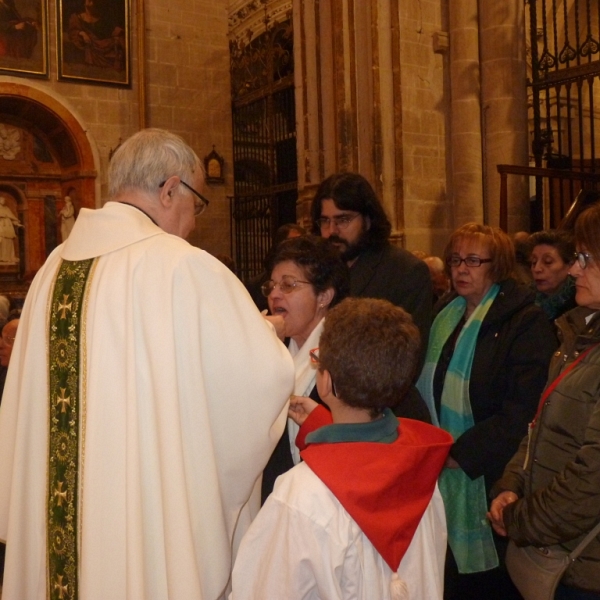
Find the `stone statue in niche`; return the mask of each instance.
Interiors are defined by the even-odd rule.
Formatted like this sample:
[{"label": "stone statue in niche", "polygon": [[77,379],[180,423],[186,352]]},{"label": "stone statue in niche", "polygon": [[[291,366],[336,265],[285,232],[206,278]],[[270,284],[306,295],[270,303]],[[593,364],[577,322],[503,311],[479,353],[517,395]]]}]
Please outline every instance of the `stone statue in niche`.
[{"label": "stone statue in niche", "polygon": [[24,227],[19,220],[14,214],[11,209],[7,206],[5,197],[0,196],[0,263],[14,264],[18,262],[15,252],[15,242],[16,236],[15,227]]},{"label": "stone statue in niche", "polygon": [[14,160],[21,149],[21,132],[16,128],[0,122],[0,156],[6,160]]},{"label": "stone statue in niche", "polygon": [[73,204],[71,198],[67,195],[64,199],[65,203],[59,214],[61,218],[61,236],[63,243],[67,239],[70,234],[74,224],[75,218],[75,213]]}]

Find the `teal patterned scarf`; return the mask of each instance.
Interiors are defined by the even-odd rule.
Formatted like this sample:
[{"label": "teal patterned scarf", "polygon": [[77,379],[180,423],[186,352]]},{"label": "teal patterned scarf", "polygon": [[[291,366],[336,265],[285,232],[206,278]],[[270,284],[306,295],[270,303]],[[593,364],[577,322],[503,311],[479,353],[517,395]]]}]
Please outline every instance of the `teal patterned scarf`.
[{"label": "teal patterned scarf", "polygon": [[547,315],[549,319],[553,320],[557,318],[565,312],[576,306],[575,299],[576,291],[574,278],[569,275],[558,290],[553,294],[549,295],[542,292],[536,292],[535,304],[541,307]]},{"label": "teal patterned scarf", "polygon": [[[494,283],[474,311],[460,333],[446,374],[443,388],[439,422],[436,413],[433,389],[433,378],[443,347],[456,328],[465,313],[466,300],[459,296],[451,302],[439,313],[433,323],[424,368],[416,385],[428,405],[434,423],[450,433],[456,439],[474,425],[469,395],[470,376],[477,339],[481,324],[499,291],[499,286]],[[451,469],[445,468],[440,476],[439,487],[444,500],[447,520],[449,544],[456,560],[460,573],[471,573],[489,570],[499,565],[490,525],[486,520],[487,500],[483,476],[472,481],[461,468]]]}]

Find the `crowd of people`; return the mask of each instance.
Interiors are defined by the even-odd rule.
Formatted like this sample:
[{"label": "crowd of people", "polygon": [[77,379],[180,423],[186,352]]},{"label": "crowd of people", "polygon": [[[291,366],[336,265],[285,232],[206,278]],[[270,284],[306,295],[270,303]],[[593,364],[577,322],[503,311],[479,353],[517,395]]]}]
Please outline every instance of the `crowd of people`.
[{"label": "crowd of people", "polygon": [[[203,164],[181,138],[163,130],[146,129],[124,142],[112,158],[108,172],[110,199],[101,210],[84,210],[34,279],[20,318],[4,321],[0,341],[0,377],[10,361],[0,414],[0,541],[7,542],[3,600],[94,599],[297,600],[415,600],[522,599],[504,562],[508,545],[573,549],[600,520],[600,204],[589,207],[576,219],[574,229],[529,234],[519,247],[529,267],[519,272],[515,242],[500,228],[467,222],[452,233],[441,257],[413,254],[390,243],[391,224],[369,181],[357,173],[334,174],[320,183],[311,206],[311,233],[293,223],[280,229],[264,263],[264,271],[244,286],[221,261],[184,241],[205,208]],[[600,599],[600,539],[594,539],[566,571],[556,592],[556,600]]]}]

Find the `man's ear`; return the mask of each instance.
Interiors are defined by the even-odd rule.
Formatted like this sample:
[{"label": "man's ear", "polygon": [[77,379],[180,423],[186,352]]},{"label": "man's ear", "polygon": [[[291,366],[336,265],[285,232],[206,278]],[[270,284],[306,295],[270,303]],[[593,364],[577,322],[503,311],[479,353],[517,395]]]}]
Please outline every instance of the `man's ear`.
[{"label": "man's ear", "polygon": [[181,179],[177,176],[172,176],[166,180],[163,186],[159,188],[160,190],[159,199],[161,204],[164,208],[169,209],[172,205],[174,201],[173,196],[175,192],[175,188],[179,185]]}]

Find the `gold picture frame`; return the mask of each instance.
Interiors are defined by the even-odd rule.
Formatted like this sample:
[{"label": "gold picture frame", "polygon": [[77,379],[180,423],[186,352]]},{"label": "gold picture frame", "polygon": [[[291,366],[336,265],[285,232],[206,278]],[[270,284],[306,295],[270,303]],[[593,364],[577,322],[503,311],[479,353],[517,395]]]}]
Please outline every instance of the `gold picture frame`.
[{"label": "gold picture frame", "polygon": [[58,80],[72,81],[129,87],[131,86],[130,47],[130,22],[131,4],[130,0],[95,0],[91,2],[83,0],[57,0],[57,9]]},{"label": "gold picture frame", "polygon": [[47,0],[0,0],[0,74],[7,75],[16,75],[30,77],[48,77],[48,37]]}]

